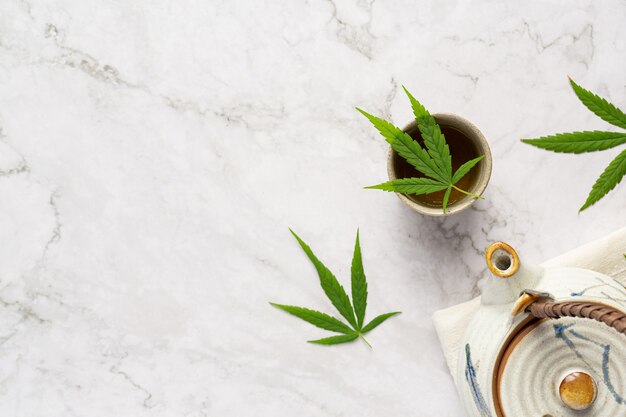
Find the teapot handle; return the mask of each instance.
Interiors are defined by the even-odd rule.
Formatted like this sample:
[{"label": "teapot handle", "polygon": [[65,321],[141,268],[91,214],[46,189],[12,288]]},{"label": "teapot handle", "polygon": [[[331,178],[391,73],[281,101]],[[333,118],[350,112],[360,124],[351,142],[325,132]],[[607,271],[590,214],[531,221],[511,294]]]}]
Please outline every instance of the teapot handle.
[{"label": "teapot handle", "polygon": [[626,335],[626,313],[605,305],[587,302],[563,302],[537,301],[528,306],[526,310],[533,316],[540,319],[547,318],[556,319],[564,317],[576,317],[592,319],[603,323]]}]

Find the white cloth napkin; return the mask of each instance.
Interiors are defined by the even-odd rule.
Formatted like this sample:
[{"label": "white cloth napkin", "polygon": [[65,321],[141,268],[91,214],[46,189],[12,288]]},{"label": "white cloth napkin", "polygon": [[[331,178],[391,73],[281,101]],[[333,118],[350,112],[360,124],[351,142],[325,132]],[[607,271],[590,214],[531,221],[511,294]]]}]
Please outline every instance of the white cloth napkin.
[{"label": "white cloth napkin", "polygon": [[[543,263],[542,266],[549,267],[567,266],[584,268],[596,271],[615,278],[624,285],[626,285],[626,260],[624,256],[626,252],[626,227],[605,237],[589,243]],[[435,312],[433,316],[434,325],[441,343],[445,358],[453,378],[456,381],[459,345],[466,329],[480,305],[480,296],[465,303],[460,304]]]}]

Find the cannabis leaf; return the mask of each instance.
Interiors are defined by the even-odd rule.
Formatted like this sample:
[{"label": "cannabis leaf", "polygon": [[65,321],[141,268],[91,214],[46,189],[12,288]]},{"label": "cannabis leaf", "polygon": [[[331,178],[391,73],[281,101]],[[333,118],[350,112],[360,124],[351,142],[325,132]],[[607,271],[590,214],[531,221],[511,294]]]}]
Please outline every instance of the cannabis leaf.
[{"label": "cannabis leaf", "polygon": [[357,320],[357,326],[361,327],[364,321],[367,304],[367,298],[368,294],[367,289],[367,283],[362,261],[360,245],[359,232],[357,229],[357,234],[351,268],[351,289],[355,312]]},{"label": "cannabis leaf", "polygon": [[580,131],[582,132],[561,133],[549,136],[546,136],[535,139],[523,139],[522,141],[544,149],[565,153],[582,153],[608,149],[626,143],[626,132],[590,131]]},{"label": "cannabis leaf", "polygon": [[[556,152],[571,153],[577,154],[609,149],[626,143],[626,132],[594,131],[581,131],[579,132],[563,133],[531,139],[522,139],[522,141],[531,145]],[[577,84],[570,77],[569,81],[576,95],[587,108],[602,119],[616,126],[626,129],[626,114],[605,99],[585,89]],[[594,184],[587,199],[579,211],[582,211],[594,204],[614,188],[626,174],[626,151],[622,151],[609,165]]]},{"label": "cannabis leaf", "polygon": [[351,282],[352,304],[342,285],[331,272],[313,253],[309,246],[294,232],[289,229],[315,267],[323,290],[331,302],[342,316],[347,320],[347,324],[336,318],[325,313],[310,309],[270,302],[271,305],[297,317],[317,327],[334,332],[340,335],[309,341],[311,343],[326,345],[331,345],[350,342],[360,338],[371,348],[370,344],[363,336],[389,318],[401,313],[397,312],[386,313],[375,318],[363,327],[367,303],[367,283],[362,262],[359,233],[357,233],[351,270]]},{"label": "cannabis leaf", "polygon": [[581,211],[592,205],[600,199],[617,185],[626,174],[626,150],[624,150],[614,159],[600,176],[594,185],[586,201],[579,211]]},{"label": "cannabis leaf", "polygon": [[403,87],[410,101],[417,125],[425,145],[425,149],[407,133],[387,121],[372,115],[359,108],[356,109],[367,118],[388,142],[394,151],[426,177],[419,178],[406,178],[398,179],[365,188],[372,189],[378,189],[391,192],[420,195],[445,190],[442,207],[445,215],[450,194],[453,189],[472,197],[477,198],[481,197],[458,188],[455,184],[485,157],[480,156],[465,163],[453,173],[452,168],[452,161],[449,148],[446,142],[445,137],[435,119],[420,102],[415,99],[407,89]]},{"label": "cannabis leaf", "polygon": [[583,88],[577,84],[570,78],[568,77],[571,85],[576,95],[587,108],[602,119],[613,125],[626,129],[626,114],[603,98]]}]

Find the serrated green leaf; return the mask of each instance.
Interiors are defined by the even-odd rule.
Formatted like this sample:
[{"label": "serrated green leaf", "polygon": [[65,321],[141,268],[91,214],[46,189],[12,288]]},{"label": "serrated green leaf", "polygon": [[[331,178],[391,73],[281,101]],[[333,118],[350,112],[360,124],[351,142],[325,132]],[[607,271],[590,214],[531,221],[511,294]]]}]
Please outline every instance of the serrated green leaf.
[{"label": "serrated green leaf", "polygon": [[387,141],[395,141],[398,136],[405,132],[400,129],[392,124],[357,107],[356,110],[358,111],[368,119]]},{"label": "serrated green leaf", "polygon": [[[412,139],[410,135],[388,122],[370,114],[359,108],[356,109],[367,118],[386,139],[396,153],[428,178],[403,178],[364,188],[373,189],[378,189],[406,194],[427,194],[452,187],[462,193],[475,198],[481,197],[460,189],[454,185],[462,176],[457,176],[457,180],[453,182],[451,155],[443,133],[433,116],[426,110],[424,106],[403,87],[412,104],[413,112],[426,149],[422,148],[418,142]],[[443,209],[445,215],[445,207]]]},{"label": "serrated green leaf", "polygon": [[626,174],[626,150],[624,150],[612,161],[601,175],[593,186],[591,191],[586,201],[579,211],[582,211],[595,203],[615,187],[622,179]]},{"label": "serrated green leaf", "polygon": [[448,202],[452,189],[452,187],[448,187],[444,195],[442,203],[442,207],[443,209],[444,215],[446,214],[446,210]]},{"label": "serrated green leaf", "polygon": [[347,334],[353,332],[354,330],[344,323],[337,319],[327,314],[317,311],[301,307],[285,305],[274,303],[269,303],[272,305],[309,323],[323,329],[335,332]]},{"label": "serrated green leaf", "polygon": [[450,151],[443,134],[439,126],[434,118],[416,98],[403,86],[403,88],[411,103],[414,115],[423,140],[429,154],[435,162],[443,179],[449,180],[452,176],[452,168]]},{"label": "serrated green leaf", "polygon": [[459,181],[478,163],[484,158],[484,154],[478,157],[468,161],[461,165],[454,174],[452,178],[452,183],[455,184]]},{"label": "serrated green leaf", "polygon": [[[341,333],[341,335],[315,340],[309,340],[310,343],[329,345],[350,342],[360,337],[371,349],[370,343],[365,338],[363,334],[377,326],[388,318],[398,313],[391,313],[377,317],[361,330],[365,315],[365,311],[367,304],[367,283],[363,268],[359,234],[358,229],[352,263],[352,290],[355,308],[359,316],[357,325],[351,323],[352,327],[336,318],[321,312],[301,307],[272,303],[271,305],[325,330]],[[318,270],[321,282],[327,278],[328,270],[315,256],[309,247],[293,231],[289,229]],[[350,304],[351,318],[355,320],[354,310]],[[337,285],[342,288],[333,276]],[[349,298],[345,295],[349,303]]]},{"label": "serrated green leaf", "polygon": [[557,152],[570,153],[577,153],[590,152],[608,149],[626,143],[626,132],[590,131],[582,131],[578,132],[563,133],[532,139],[522,139],[522,141],[531,145],[541,148]]},{"label": "serrated green leaf", "polygon": [[361,329],[361,333],[364,334],[372,330],[381,324],[388,319],[396,315],[401,314],[400,312],[393,312],[384,314],[378,316],[372,320],[365,326]]},{"label": "serrated green leaf", "polygon": [[368,189],[378,189],[386,191],[407,194],[416,194],[414,195],[428,194],[446,189],[449,185],[434,179],[426,178],[404,178],[402,179],[398,179],[372,186],[366,187]]},{"label": "serrated green leaf", "polygon": [[316,340],[310,340],[307,342],[311,343],[323,345],[331,345],[351,342],[358,338],[358,333],[353,333],[349,334],[329,337]]},{"label": "serrated green leaf", "polygon": [[605,99],[578,85],[570,77],[569,81],[575,93],[582,103],[591,111],[602,119],[613,125],[626,129],[626,114]]},{"label": "serrated green leaf", "polygon": [[426,151],[407,133],[390,123],[382,119],[372,115],[359,108],[356,109],[368,119],[387,141],[395,152],[397,153],[420,172],[430,177],[444,180],[436,163]]},{"label": "serrated green leaf", "polygon": [[357,320],[357,330],[362,327],[365,315],[367,304],[367,283],[362,262],[361,250],[360,245],[359,232],[357,231],[356,241],[355,245],[351,268],[351,283],[352,299]]},{"label": "serrated green leaf", "polygon": [[332,273],[314,254],[311,249],[293,230],[289,229],[317,270],[321,286],[327,296],[331,302],[343,317],[355,328],[357,327],[354,312],[349,298],[345,290]]}]

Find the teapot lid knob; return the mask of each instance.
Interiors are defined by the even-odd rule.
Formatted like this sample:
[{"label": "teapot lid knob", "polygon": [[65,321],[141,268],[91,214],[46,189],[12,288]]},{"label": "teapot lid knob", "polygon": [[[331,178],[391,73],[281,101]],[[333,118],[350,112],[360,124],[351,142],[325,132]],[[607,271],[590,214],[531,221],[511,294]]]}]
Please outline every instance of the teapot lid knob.
[{"label": "teapot lid knob", "polygon": [[594,380],[589,374],[579,371],[568,374],[561,382],[559,386],[559,394],[562,402],[569,408],[573,410],[584,410],[590,407],[593,403],[596,397],[596,385]]},{"label": "teapot lid knob", "polygon": [[519,256],[515,250],[509,245],[503,242],[496,242],[489,246],[486,251],[486,258],[487,266],[494,275],[501,278],[508,278],[513,276],[518,270],[520,266]]}]

